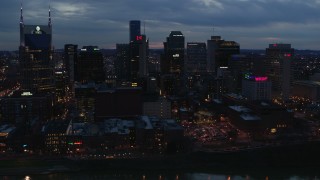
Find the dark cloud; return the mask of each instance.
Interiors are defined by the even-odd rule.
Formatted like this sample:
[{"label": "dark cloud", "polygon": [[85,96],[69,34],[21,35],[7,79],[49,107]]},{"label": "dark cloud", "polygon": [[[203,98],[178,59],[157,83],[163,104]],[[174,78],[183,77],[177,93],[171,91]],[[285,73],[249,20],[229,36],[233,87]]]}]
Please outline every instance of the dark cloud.
[{"label": "dark cloud", "polygon": [[[173,0],[141,0],[137,1],[129,0],[114,1],[96,0],[84,1],[86,0],[57,0],[51,1],[52,19],[54,26],[54,43],[57,48],[61,48],[66,43],[75,43],[81,45],[93,44],[103,47],[114,47],[116,43],[126,43],[128,40],[128,21],[134,18],[146,22],[146,33],[152,44],[159,46],[165,39],[172,30],[181,30],[186,37],[186,41],[206,41],[212,34],[212,27],[215,26],[215,33],[223,37],[228,40],[233,40],[238,41],[243,48],[266,48],[268,43],[279,42],[285,42],[292,43],[293,47],[303,49],[307,48],[312,49],[320,49],[319,44],[315,42],[315,38],[319,37],[320,28],[319,21],[320,14],[318,10],[320,6],[319,0],[298,1],[296,0]],[[17,49],[19,36],[19,31],[18,27],[20,12],[20,2],[14,1],[3,1],[0,10],[0,20],[1,24],[0,33],[0,49]],[[37,0],[31,1],[24,1],[24,16],[26,24],[46,24],[48,19],[48,11],[49,1]]]}]

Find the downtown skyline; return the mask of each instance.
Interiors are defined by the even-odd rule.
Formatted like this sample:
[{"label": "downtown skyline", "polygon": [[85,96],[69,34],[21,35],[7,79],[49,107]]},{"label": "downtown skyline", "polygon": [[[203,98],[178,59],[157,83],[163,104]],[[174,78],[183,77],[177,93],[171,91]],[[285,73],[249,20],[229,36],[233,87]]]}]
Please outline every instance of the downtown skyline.
[{"label": "downtown skyline", "polygon": [[[216,0],[179,0],[172,2],[168,0],[148,0],[135,1],[125,0],[117,2],[105,2],[101,0],[94,0],[89,2],[81,0],[65,0],[45,1],[35,0],[31,2],[23,1],[24,24],[44,25],[48,23],[48,11],[50,3],[53,28],[53,44],[57,49],[62,48],[64,44],[70,43],[82,45],[96,45],[102,48],[115,48],[116,43],[127,43],[129,39],[129,20],[141,20],[141,32],[144,32],[144,21],[145,23],[145,33],[150,40],[150,48],[163,48],[163,43],[170,32],[176,30],[181,31],[186,38],[186,42],[206,42],[212,34],[221,36],[227,40],[233,40],[240,43],[242,49],[265,49],[269,43],[291,43],[295,49],[309,49],[316,50],[320,49],[318,38],[320,34],[319,13],[317,9],[320,5],[320,0],[297,1],[291,0],[226,0],[222,1]],[[0,50],[17,50],[19,45],[19,33],[20,1],[2,2],[0,9]]]}]

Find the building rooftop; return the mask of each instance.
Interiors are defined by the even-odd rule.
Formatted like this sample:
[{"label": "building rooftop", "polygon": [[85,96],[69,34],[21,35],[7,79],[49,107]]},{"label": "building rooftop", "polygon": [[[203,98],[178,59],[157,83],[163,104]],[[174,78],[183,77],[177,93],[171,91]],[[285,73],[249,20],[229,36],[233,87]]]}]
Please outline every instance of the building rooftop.
[{"label": "building rooftop", "polygon": [[129,134],[130,132],[130,128],[134,128],[135,127],[135,123],[133,121],[127,120],[118,119],[114,118],[116,119],[109,119],[104,121],[104,132],[108,134],[109,133],[125,134]]},{"label": "building rooftop", "polygon": [[250,114],[244,113],[245,114],[241,114],[240,116],[243,120],[248,121],[255,121],[260,120],[262,119],[258,116]]},{"label": "building rooftop", "polygon": [[299,85],[311,86],[316,87],[320,87],[320,82],[318,81],[297,81],[295,82],[294,83],[294,84]]},{"label": "building rooftop", "polygon": [[7,124],[0,126],[0,137],[5,137],[5,138],[9,136],[11,134],[15,132],[16,128],[15,126]]},{"label": "building rooftop", "polygon": [[153,129],[153,128],[150,118],[147,116],[141,116],[141,120],[145,123],[145,129]]},{"label": "building rooftop", "polygon": [[213,103],[214,102],[218,104],[222,104],[222,101],[218,99],[213,99]]},{"label": "building rooftop", "polygon": [[229,106],[229,108],[234,110],[240,113],[244,112],[245,113],[251,112],[252,111],[248,108],[243,106]]},{"label": "building rooftop", "polygon": [[243,100],[246,99],[242,96],[238,94],[233,93],[230,93],[225,95],[227,97],[228,97],[239,100]]},{"label": "building rooftop", "polygon": [[45,124],[44,132],[47,134],[63,134],[67,133],[68,125],[69,127],[69,122],[63,121],[51,121],[53,122],[49,122],[46,126]]}]

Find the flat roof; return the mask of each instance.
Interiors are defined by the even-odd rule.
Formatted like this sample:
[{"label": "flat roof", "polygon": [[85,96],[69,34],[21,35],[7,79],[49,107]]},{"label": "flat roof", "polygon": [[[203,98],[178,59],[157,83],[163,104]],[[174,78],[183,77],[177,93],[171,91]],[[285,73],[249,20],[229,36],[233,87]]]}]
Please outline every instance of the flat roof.
[{"label": "flat roof", "polygon": [[238,112],[250,112],[252,111],[248,108],[243,106],[229,106],[229,108]]},{"label": "flat roof", "polygon": [[299,85],[300,85],[315,86],[320,87],[320,82],[318,81],[297,81],[293,83]]},{"label": "flat roof", "polygon": [[250,114],[241,114],[240,116],[243,120],[248,121],[255,121],[260,120],[262,119],[258,116]]},{"label": "flat roof", "polygon": [[113,119],[109,119],[104,121],[104,132],[107,133],[112,133],[125,134],[129,134],[130,132],[129,128],[131,128],[135,126],[134,122],[132,121],[120,119],[115,118]]},{"label": "flat roof", "polygon": [[213,99],[213,103],[214,102],[218,104],[222,104],[222,101],[218,99]]},{"label": "flat roof", "polygon": [[150,120],[148,116],[141,116],[141,119],[144,123],[145,121],[145,128],[143,129],[153,129],[153,127]]}]

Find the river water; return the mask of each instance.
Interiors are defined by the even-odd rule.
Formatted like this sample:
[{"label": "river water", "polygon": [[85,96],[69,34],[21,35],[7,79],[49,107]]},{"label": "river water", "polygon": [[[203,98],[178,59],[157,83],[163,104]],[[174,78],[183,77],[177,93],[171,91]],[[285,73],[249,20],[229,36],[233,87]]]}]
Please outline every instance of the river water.
[{"label": "river water", "polygon": [[210,172],[200,173],[194,172],[190,173],[186,172],[181,172],[169,171],[163,172],[159,171],[145,172],[106,172],[99,171],[95,172],[84,172],[62,173],[51,174],[35,175],[13,176],[0,176],[0,179],[7,180],[12,180],[10,179],[19,180],[77,180],[100,180],[104,179],[111,180],[283,180],[320,180],[320,169],[316,168],[308,169],[301,168],[293,170],[286,170],[282,171],[281,168],[275,169],[277,170],[256,171],[248,169],[246,172],[232,172],[228,173]]}]

